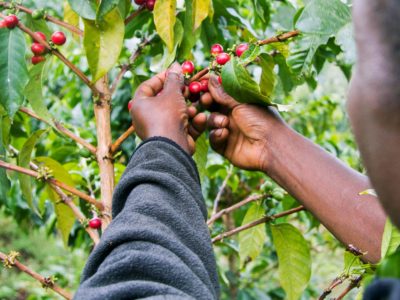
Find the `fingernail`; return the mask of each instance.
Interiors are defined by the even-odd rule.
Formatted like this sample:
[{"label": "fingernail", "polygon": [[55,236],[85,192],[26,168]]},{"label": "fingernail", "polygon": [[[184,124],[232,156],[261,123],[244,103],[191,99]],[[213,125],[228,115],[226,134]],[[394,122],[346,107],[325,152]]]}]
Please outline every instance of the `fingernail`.
[{"label": "fingernail", "polygon": [[215,134],[219,137],[222,136],[223,129],[220,129],[216,130]]},{"label": "fingernail", "polygon": [[179,63],[176,62],[172,64],[168,71],[169,72],[170,72],[179,73],[177,74],[181,73],[181,67]]},{"label": "fingernail", "polygon": [[225,118],[221,116],[217,116],[215,119],[215,123],[218,124],[219,127],[222,127],[223,123],[225,119]]}]

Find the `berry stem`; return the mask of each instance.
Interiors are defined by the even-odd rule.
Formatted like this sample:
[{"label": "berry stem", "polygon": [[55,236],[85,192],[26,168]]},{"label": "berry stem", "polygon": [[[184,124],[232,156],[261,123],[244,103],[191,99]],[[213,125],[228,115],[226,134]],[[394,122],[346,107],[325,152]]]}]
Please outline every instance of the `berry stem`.
[{"label": "berry stem", "polygon": [[[70,31],[81,36],[83,35],[83,31],[76,27],[70,24],[60,20],[54,17],[46,15],[44,18],[46,20],[53,23],[65,28]],[[10,8],[15,7],[19,10],[28,14],[32,14],[33,12],[34,11],[24,6],[16,4],[13,5],[9,3],[0,1],[0,6],[2,6],[6,8]]]},{"label": "berry stem", "polygon": [[[52,282],[51,281],[50,279],[45,277],[34,271],[27,266],[23,264],[16,259],[13,259],[11,265],[12,266],[17,268],[21,271],[27,274],[36,280],[40,282],[43,286],[51,289],[55,292],[60,295],[64,298],[69,300],[72,299],[72,294],[63,289],[58,285]],[[5,264],[7,261],[9,264],[9,256],[2,252],[0,252],[0,260]]]},{"label": "berry stem", "polygon": [[[76,135],[71,131],[65,127],[60,123],[56,121],[55,120],[55,125],[58,130],[63,134],[70,138],[79,144],[88,149],[91,153],[96,154],[96,147],[86,141],[80,137]],[[23,107],[22,107],[18,110],[28,115],[33,118],[46,123],[46,121],[41,118],[32,111],[30,109]]]},{"label": "berry stem", "polygon": [[131,22],[134,18],[144,10],[144,6],[141,7],[137,10],[135,11],[125,19],[125,25],[126,25]]}]

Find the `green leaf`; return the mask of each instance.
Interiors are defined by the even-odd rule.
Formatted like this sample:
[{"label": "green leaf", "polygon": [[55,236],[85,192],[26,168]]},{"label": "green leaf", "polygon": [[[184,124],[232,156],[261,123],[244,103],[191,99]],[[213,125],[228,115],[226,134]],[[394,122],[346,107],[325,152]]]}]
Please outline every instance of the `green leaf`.
[{"label": "green leaf", "polygon": [[[60,201],[58,194],[54,192],[50,185],[46,185],[46,189],[50,198],[54,205],[57,218],[57,227],[61,233],[65,246],[67,246],[70,232],[75,222],[75,217],[70,207]],[[67,185],[74,186],[73,180],[71,176],[60,163],[48,157],[36,157],[35,159],[38,163],[47,167],[52,170],[52,176],[56,179],[67,184]]]},{"label": "green leaf", "polygon": [[382,238],[381,251],[381,259],[385,258],[385,257],[390,255],[396,251],[396,250],[400,245],[400,233],[398,229],[394,226],[390,220],[391,219],[387,219],[384,230]]},{"label": "green leaf", "polygon": [[240,58],[240,60],[243,66],[245,66],[250,63],[254,61],[258,56],[260,52],[260,46],[254,44],[250,44],[248,49],[244,52]]},{"label": "green leaf", "polygon": [[[29,166],[31,159],[32,152],[36,144],[47,130],[38,130],[31,135],[26,141],[23,145],[19,154],[18,161],[18,165],[24,168],[29,168]],[[30,208],[34,210],[38,214],[36,209],[33,204],[32,191],[32,186],[31,177],[18,172],[18,176],[22,193],[28,204]]]},{"label": "green leaf", "polygon": [[194,0],[193,3],[193,32],[197,30],[200,26],[203,21],[208,17],[210,10],[210,0]]},{"label": "green leaf", "polygon": [[96,16],[96,20],[98,21],[102,21],[105,15],[106,15],[113,10],[113,9],[117,7],[120,1],[121,0],[101,0],[100,4],[97,10]]},{"label": "green leaf", "polygon": [[368,189],[366,190],[365,190],[359,193],[359,195],[368,195],[377,197],[377,194],[375,190],[373,189]]},{"label": "green leaf", "polygon": [[193,158],[196,163],[201,181],[207,176],[206,165],[207,163],[208,145],[205,133],[203,134],[197,139],[196,144],[196,151],[194,155],[193,154]]},{"label": "green leaf", "polygon": [[400,267],[399,269],[400,263],[400,250],[397,250],[397,251],[384,259],[380,264],[377,270],[377,275],[381,277],[400,278]]},{"label": "green leaf", "polygon": [[[265,228],[265,224],[261,224],[239,233],[239,246],[240,266],[244,266],[249,257],[252,260],[256,259],[262,250],[267,237]],[[261,203],[253,203],[247,211],[242,223],[244,225],[261,218],[264,216],[264,209]]]},{"label": "green leaf", "polygon": [[174,47],[174,28],[176,20],[176,0],[157,0],[154,9],[153,13],[154,17],[154,22],[158,33],[161,38],[167,46],[169,52],[172,52]]},{"label": "green leaf", "polygon": [[200,34],[201,28],[200,28],[194,32],[193,31],[193,1],[191,0],[186,0],[185,3],[186,12],[185,10],[184,29],[184,38],[180,47],[179,48],[179,52],[178,57],[181,59],[190,59],[191,57],[192,50],[198,39]]},{"label": "green leaf", "polygon": [[0,103],[5,109],[8,114],[12,117],[22,104],[24,99],[23,95],[23,91],[28,80],[28,73],[25,56],[26,50],[25,36],[22,31],[17,28],[12,30],[4,29],[0,29],[0,85],[1,89],[0,96]]},{"label": "green leaf", "polygon": [[84,45],[89,65],[90,70],[93,76],[93,82],[97,81],[107,73],[115,64],[117,62],[122,49],[124,34],[124,21],[119,14],[118,9],[115,9],[105,16],[103,22],[96,23],[96,21],[84,20],[85,27],[84,34]]},{"label": "green leaf", "polygon": [[[5,169],[1,168],[0,169],[0,187],[1,185],[0,192],[0,204],[2,203],[6,203],[7,195],[8,192],[10,187],[10,182],[8,179],[7,174]],[[0,130],[0,159],[5,161],[6,151],[3,134],[3,130]],[[4,130],[4,121],[6,117],[3,117],[4,112],[0,112],[0,128]],[[0,109],[3,110],[3,109],[0,105]]]},{"label": "green leaf", "polygon": [[277,252],[279,265],[279,278],[282,286],[286,293],[286,299],[291,300],[298,300],[306,287],[310,279],[311,273],[311,258],[309,245],[299,230],[290,224],[283,223],[281,224],[271,226],[272,235],[275,247]]},{"label": "green leaf", "polygon": [[272,104],[269,98],[261,93],[260,88],[256,82],[252,78],[245,68],[239,62],[237,58],[232,58],[222,69],[222,80],[225,91],[239,102],[244,103],[252,103],[264,105]]},{"label": "green leaf", "polygon": [[356,61],[356,47],[353,29],[353,24],[354,23],[350,22],[349,23],[342,27],[339,31],[336,36],[336,41],[337,43],[341,48],[344,54],[344,59],[345,63],[353,65]]},{"label": "green leaf", "polygon": [[45,63],[41,63],[30,68],[29,75],[30,78],[28,83],[25,88],[24,93],[25,97],[27,98],[34,112],[40,117],[47,123],[52,126],[54,126],[53,118],[45,105],[44,100],[42,93],[42,85]]},{"label": "green leaf", "polygon": [[262,69],[262,71],[260,83],[260,90],[262,94],[268,97],[271,97],[274,88],[275,80],[275,76],[274,69],[275,63],[273,59],[270,55],[264,53],[259,56],[260,60],[260,65]]},{"label": "green leaf", "polygon": [[183,26],[180,20],[178,19],[177,19],[175,24],[174,33],[174,47],[172,52],[169,52],[168,49],[164,49],[167,53],[167,57],[164,64],[164,68],[168,68],[171,64],[172,62],[176,60],[176,53],[178,48],[182,41],[184,35]]},{"label": "green leaf", "polygon": [[95,0],[67,0],[70,5],[73,11],[74,11],[80,16],[85,19],[90,20],[95,20],[96,18],[97,5]]},{"label": "green leaf", "polygon": [[79,24],[79,16],[71,7],[68,1],[65,1],[64,4],[64,21],[74,26],[78,26]]},{"label": "green leaf", "polygon": [[300,30],[303,36],[296,42],[290,58],[289,64],[292,65],[294,70],[301,73],[308,73],[315,53],[319,46],[326,44],[331,36],[335,35],[345,25],[351,21],[351,15],[349,7],[339,0],[320,0],[316,1],[309,1],[297,20],[296,24],[296,28]]}]

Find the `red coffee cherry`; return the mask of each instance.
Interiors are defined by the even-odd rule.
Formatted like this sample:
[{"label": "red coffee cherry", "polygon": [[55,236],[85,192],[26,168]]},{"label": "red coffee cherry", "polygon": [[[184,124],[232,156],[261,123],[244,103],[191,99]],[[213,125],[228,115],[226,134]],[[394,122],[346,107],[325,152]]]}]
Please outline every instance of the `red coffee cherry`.
[{"label": "red coffee cherry", "polygon": [[4,20],[7,28],[12,29],[16,27],[18,25],[19,21],[18,17],[14,15],[10,15],[6,17],[5,18]]},{"label": "red coffee cherry", "polygon": [[46,47],[44,45],[37,43],[33,43],[31,47],[31,51],[37,56],[44,54],[46,51]]},{"label": "red coffee cherry", "polygon": [[223,52],[223,53],[218,54],[216,58],[216,62],[220,65],[225,65],[230,59],[230,58],[229,54]]},{"label": "red coffee cherry", "polygon": [[197,94],[201,92],[203,88],[202,87],[201,83],[196,81],[190,83],[189,88],[190,93],[195,94]]},{"label": "red coffee cherry", "polygon": [[213,44],[215,45],[212,45],[211,49],[211,53],[213,56],[217,56],[219,54],[223,52],[223,48],[222,45],[218,44]]},{"label": "red coffee cherry", "polygon": [[88,224],[90,228],[95,229],[99,229],[101,227],[102,223],[101,219],[97,217],[92,218],[89,222],[89,224]]},{"label": "red coffee cherry", "polygon": [[236,47],[236,51],[235,51],[237,56],[240,57],[247,49],[248,51],[249,45],[247,43],[243,43],[241,44]]},{"label": "red coffee cherry", "polygon": [[7,26],[5,20],[0,20],[0,28],[6,28]]},{"label": "red coffee cherry", "polygon": [[221,85],[222,83],[222,77],[220,76],[218,76],[218,81]]},{"label": "red coffee cherry", "polygon": [[147,0],[146,3],[146,7],[149,11],[153,11],[154,9],[155,4],[156,0]]},{"label": "red coffee cherry", "polygon": [[47,59],[43,56],[33,56],[31,59],[32,64],[35,65],[39,64],[40,63],[45,61]]},{"label": "red coffee cherry", "polygon": [[66,41],[66,37],[64,33],[59,31],[58,32],[54,32],[51,37],[52,42],[56,45],[64,45]]},{"label": "red coffee cherry", "polygon": [[195,68],[194,63],[191,61],[185,61],[182,65],[182,72],[185,74],[190,74],[194,72]]},{"label": "red coffee cherry", "polygon": [[146,0],[135,0],[134,2],[138,5],[142,5],[146,3]]},{"label": "red coffee cherry", "polygon": [[35,32],[35,34],[45,41],[47,40],[47,38],[45,34],[41,32],[37,31],[39,32]]},{"label": "red coffee cherry", "polygon": [[208,80],[206,79],[202,79],[200,82],[200,83],[202,87],[202,92],[207,92],[209,91],[208,86]]},{"label": "red coffee cherry", "polygon": [[128,111],[130,111],[132,107],[133,103],[133,101],[129,101],[128,104]]}]

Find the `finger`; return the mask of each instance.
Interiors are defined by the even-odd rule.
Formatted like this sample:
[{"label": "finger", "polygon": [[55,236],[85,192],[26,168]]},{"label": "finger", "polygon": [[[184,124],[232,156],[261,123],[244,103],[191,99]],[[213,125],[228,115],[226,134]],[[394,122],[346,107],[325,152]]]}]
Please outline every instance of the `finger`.
[{"label": "finger", "polygon": [[138,88],[135,94],[135,98],[138,97],[153,97],[157,95],[163,88],[164,83],[166,75],[166,71],[164,71],[147,80],[143,82]]},{"label": "finger", "polygon": [[225,128],[221,128],[223,129],[216,129],[211,131],[210,134],[210,144],[213,149],[218,153],[220,154],[224,154],[226,146],[227,141],[229,136],[229,130]]},{"label": "finger", "polygon": [[191,126],[193,130],[191,131],[195,134],[193,135],[192,135],[195,139],[202,134],[205,130],[207,126],[207,116],[203,113],[198,113],[191,121]]},{"label": "finger", "polygon": [[209,83],[209,90],[211,95],[215,102],[229,109],[233,109],[235,106],[239,105],[239,103],[225,92],[222,86],[218,81],[218,77],[214,75],[213,74],[210,78]]},{"label": "finger", "polygon": [[217,113],[213,113],[208,117],[207,127],[212,130],[215,129],[227,128],[229,125],[229,119],[227,116]]},{"label": "finger", "polygon": [[177,93],[182,94],[182,89],[184,85],[184,78],[181,67],[178,63],[174,63],[168,70],[167,72],[166,79],[164,83],[164,89],[166,93]]},{"label": "finger", "polygon": [[213,101],[212,97],[210,93],[205,93],[201,96],[200,101],[200,102],[205,109],[206,107],[206,109],[210,107],[213,102]]}]

